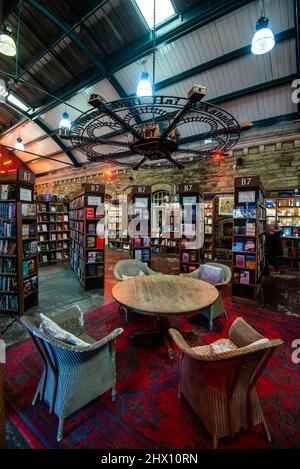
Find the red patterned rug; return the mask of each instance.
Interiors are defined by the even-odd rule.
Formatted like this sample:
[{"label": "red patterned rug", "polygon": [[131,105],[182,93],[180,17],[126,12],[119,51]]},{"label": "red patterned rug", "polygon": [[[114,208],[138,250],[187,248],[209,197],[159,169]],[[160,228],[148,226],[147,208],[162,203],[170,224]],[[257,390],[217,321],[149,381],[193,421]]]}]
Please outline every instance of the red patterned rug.
[{"label": "red patterned rug", "polygon": [[[158,449],[206,449],[212,447],[212,439],[185,400],[179,407],[177,400],[178,360],[169,361],[165,347],[152,350],[137,349],[129,345],[128,336],[145,322],[145,317],[132,317],[129,326],[124,326],[123,316],[118,313],[117,307],[114,303],[85,315],[86,329],[96,340],[117,326],[122,326],[126,329],[117,342],[117,383],[118,397],[115,403],[111,402],[109,392],[66,419],[65,438],[58,444],[56,437],[58,418],[54,415],[49,415],[47,406],[43,403],[33,407],[31,403],[41,371],[41,362],[30,339],[9,347],[5,369],[5,391],[7,404],[6,411],[8,419],[17,426],[32,448],[59,448]],[[273,439],[271,444],[267,443],[259,427],[256,432],[248,431],[239,435],[238,439],[221,441],[220,448],[300,448],[300,379],[299,366],[291,361],[293,339],[300,338],[299,318],[250,306],[238,305],[226,301],[229,320],[222,318],[215,320],[214,331],[210,332],[199,320],[173,320],[172,326],[179,329],[193,328],[199,339],[199,344],[206,344],[222,336],[226,336],[231,323],[237,316],[241,316],[260,332],[270,338],[281,336],[285,344],[276,350],[267,368],[259,380],[257,388]]]}]

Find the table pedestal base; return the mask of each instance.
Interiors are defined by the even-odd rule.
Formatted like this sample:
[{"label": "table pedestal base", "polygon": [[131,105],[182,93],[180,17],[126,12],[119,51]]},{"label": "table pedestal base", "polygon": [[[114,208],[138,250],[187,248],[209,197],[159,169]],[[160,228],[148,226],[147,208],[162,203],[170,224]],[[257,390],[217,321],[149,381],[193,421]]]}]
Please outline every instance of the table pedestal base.
[{"label": "table pedestal base", "polygon": [[[159,317],[157,321],[157,328],[152,330],[142,331],[137,331],[132,334],[129,338],[129,342],[132,346],[151,349],[156,348],[160,346],[164,343],[167,349],[170,360],[173,360],[175,357],[175,353],[172,346],[172,341],[168,331],[170,327],[169,319],[166,317],[163,318]],[[191,331],[181,332],[184,338],[189,341],[193,341],[197,340],[197,336]]]}]

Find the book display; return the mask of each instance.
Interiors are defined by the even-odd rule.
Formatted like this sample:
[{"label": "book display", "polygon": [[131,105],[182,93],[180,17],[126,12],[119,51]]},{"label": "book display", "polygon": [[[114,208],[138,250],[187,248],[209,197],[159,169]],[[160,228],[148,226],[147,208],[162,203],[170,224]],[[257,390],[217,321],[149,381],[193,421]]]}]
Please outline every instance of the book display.
[{"label": "book display", "polygon": [[151,259],[151,190],[150,186],[146,186],[134,185],[132,189],[129,200],[128,215],[129,226],[128,227],[131,243],[131,259],[137,259],[150,265]]},{"label": "book display", "polygon": [[36,205],[34,201],[34,184],[35,178],[33,174],[20,168],[16,173],[1,175],[0,186],[0,311],[23,314],[28,309],[38,304],[38,269],[37,218]]},{"label": "book display", "polygon": [[70,218],[70,266],[85,289],[100,288],[104,288],[105,231],[104,220],[105,215],[104,204],[104,200],[105,190],[104,186],[97,184],[83,184],[82,191],[70,201],[70,210],[69,214]]},{"label": "book display", "polygon": [[201,262],[201,248],[203,247],[204,239],[204,209],[200,210],[200,203],[203,202],[198,183],[186,183],[182,184],[179,184],[178,191],[179,201],[181,208],[181,236],[179,256],[180,258],[180,271],[188,273],[197,269]]},{"label": "book display", "polygon": [[204,202],[204,222],[205,226],[204,243],[202,254],[204,260],[212,260],[214,257],[214,239],[213,230],[214,216],[213,218],[214,212],[214,201],[212,198],[211,200],[205,199]]},{"label": "book display", "polygon": [[232,268],[233,272],[232,289],[232,294],[234,298],[255,302],[262,283],[264,266],[265,262],[264,257],[264,247],[266,228],[266,210],[263,190],[261,186],[259,177],[235,178],[235,192],[233,222],[233,246],[232,244],[233,258]]},{"label": "book display", "polygon": [[53,196],[49,194],[40,195],[37,204],[38,226],[38,242],[39,264],[43,264],[48,262],[68,259],[69,255],[70,239],[69,232],[69,205],[68,200],[60,196]]}]

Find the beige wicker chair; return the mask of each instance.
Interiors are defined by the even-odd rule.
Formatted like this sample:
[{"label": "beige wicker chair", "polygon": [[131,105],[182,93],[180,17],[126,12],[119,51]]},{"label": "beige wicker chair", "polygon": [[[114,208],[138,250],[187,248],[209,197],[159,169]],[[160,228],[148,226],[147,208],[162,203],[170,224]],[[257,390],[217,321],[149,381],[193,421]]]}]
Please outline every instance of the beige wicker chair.
[{"label": "beige wicker chair", "polygon": [[203,265],[210,265],[216,267],[218,267],[222,269],[224,273],[224,280],[222,283],[214,284],[214,286],[218,289],[219,293],[218,299],[216,301],[212,306],[206,309],[201,311],[201,314],[205,315],[209,320],[210,331],[213,327],[213,320],[217,317],[223,314],[228,319],[225,307],[223,303],[221,292],[222,288],[230,282],[232,275],[230,267],[224,264],[216,263],[210,262],[212,263],[206,263],[200,266],[199,268],[192,272],[184,275],[193,278],[198,279],[202,279],[201,274],[202,269]]},{"label": "beige wicker chair", "polygon": [[122,260],[117,263],[114,268],[114,275],[117,280],[124,280],[122,276],[125,275],[131,277],[139,276],[141,270],[145,275],[155,275],[160,274],[151,269],[144,263],[139,260],[135,259],[129,259],[127,260]]},{"label": "beige wicker chair", "polygon": [[[181,351],[179,369],[179,401],[182,394],[184,395],[208,431],[213,437],[213,447],[217,448],[219,439],[226,436],[233,436],[243,428],[245,429],[261,424],[268,441],[272,441],[270,436],[255,386],[257,380],[267,364],[273,352],[277,346],[282,344],[282,339],[277,339],[268,341],[251,327],[241,318],[236,318],[230,329],[228,339],[220,339],[213,343],[227,347],[231,350],[221,353],[215,353],[210,346],[195,347],[191,348],[178,331],[171,329],[169,331],[173,339]],[[264,343],[250,345],[260,339],[265,339]]]}]

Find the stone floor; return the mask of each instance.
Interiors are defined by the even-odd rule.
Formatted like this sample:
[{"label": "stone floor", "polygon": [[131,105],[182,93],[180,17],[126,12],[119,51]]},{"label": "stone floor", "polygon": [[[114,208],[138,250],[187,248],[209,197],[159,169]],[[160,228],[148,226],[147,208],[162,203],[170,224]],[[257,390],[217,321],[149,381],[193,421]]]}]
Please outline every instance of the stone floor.
[{"label": "stone floor", "polygon": [[[111,290],[116,281],[113,274],[114,266],[118,260],[129,258],[129,253],[121,250],[107,249],[106,254],[105,279],[105,290],[84,290],[67,263],[50,264],[39,268],[39,306],[31,309],[25,313],[35,315],[40,312],[50,316],[58,311],[62,311],[74,304],[78,305],[83,312],[88,312],[113,301]],[[300,273],[296,271],[290,271],[283,269],[280,274],[274,274],[266,278],[260,294],[259,303],[265,308],[279,311],[283,314],[300,316]],[[27,334],[16,318],[11,315],[0,315],[0,333],[8,346],[16,342],[27,338]],[[151,266],[156,271],[175,274],[179,273],[179,264],[178,259],[171,257],[165,257],[160,254],[153,254]],[[28,448],[28,444],[13,425],[7,422],[6,426],[7,444],[8,448]],[[230,297],[231,290],[230,285],[223,292],[224,297]]]}]

